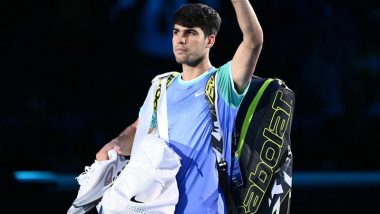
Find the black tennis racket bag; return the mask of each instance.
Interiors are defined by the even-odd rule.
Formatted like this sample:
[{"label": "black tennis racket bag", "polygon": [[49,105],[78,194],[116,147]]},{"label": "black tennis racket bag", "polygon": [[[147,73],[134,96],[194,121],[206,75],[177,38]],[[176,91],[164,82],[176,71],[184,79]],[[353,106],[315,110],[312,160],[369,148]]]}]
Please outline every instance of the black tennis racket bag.
[{"label": "black tennis racket bag", "polygon": [[295,96],[292,90],[289,89],[282,80],[276,79],[267,79],[254,76],[247,93],[240,107],[237,117],[235,126],[236,130],[235,158],[238,162],[240,167],[241,179],[239,180],[232,179],[229,187],[230,199],[229,213],[283,214],[289,213],[290,205],[292,182],[292,156],[290,135],[295,102]]}]

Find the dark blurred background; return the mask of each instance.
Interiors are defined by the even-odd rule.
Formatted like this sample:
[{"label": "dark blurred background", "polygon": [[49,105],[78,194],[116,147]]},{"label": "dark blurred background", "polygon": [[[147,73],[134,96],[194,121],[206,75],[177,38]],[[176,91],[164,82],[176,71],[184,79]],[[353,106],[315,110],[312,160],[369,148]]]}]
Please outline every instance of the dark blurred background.
[{"label": "dark blurred background", "polygon": [[[137,114],[144,99],[152,78],[157,74],[180,69],[171,53],[172,12],[182,4],[188,2],[206,3],[218,9],[223,20],[221,30],[211,54],[213,65],[217,67],[231,59],[241,39],[241,34],[230,1],[213,0],[203,1],[168,0],[113,0],[109,1],[59,0],[15,1],[3,0],[0,9],[1,38],[0,77],[0,168],[1,213],[65,213],[78,192],[74,177],[82,173],[84,166],[92,163],[98,150],[137,118]],[[292,128],[292,146],[294,157],[294,171],[291,213],[376,213],[376,205],[380,188],[380,138],[380,46],[379,42],[380,12],[379,2],[367,0],[355,1],[331,0],[251,0],[264,31],[264,45],[255,74],[264,77],[277,77],[283,79],[296,95],[296,105]]]}]

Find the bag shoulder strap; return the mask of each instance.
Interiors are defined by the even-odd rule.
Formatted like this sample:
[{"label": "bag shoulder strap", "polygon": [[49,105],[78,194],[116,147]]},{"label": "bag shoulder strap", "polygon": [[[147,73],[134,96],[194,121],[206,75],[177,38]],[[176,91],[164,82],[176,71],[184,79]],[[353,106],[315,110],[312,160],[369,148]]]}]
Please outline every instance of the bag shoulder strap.
[{"label": "bag shoulder strap", "polygon": [[225,171],[226,165],[226,163],[224,159],[225,152],[224,145],[223,133],[221,129],[220,122],[218,115],[218,109],[217,105],[218,95],[216,82],[217,76],[215,71],[210,77],[206,84],[205,92],[206,98],[209,104],[209,108],[211,113],[212,120],[212,124],[211,143],[213,147],[214,152],[215,152],[219,168],[222,167]]},{"label": "bag shoulder strap", "polygon": [[161,93],[161,91],[162,79],[167,77],[166,86],[167,89],[172,82],[180,73],[178,72],[172,71],[174,72],[169,72],[159,75],[156,76],[152,81],[152,82],[159,81],[159,84],[156,90],[154,100],[154,114],[158,113],[157,112],[157,109]]},{"label": "bag shoulder strap", "polygon": [[209,104],[209,108],[211,113],[212,123],[211,143],[216,157],[216,161],[218,165],[218,170],[219,184],[227,200],[230,201],[229,186],[229,182],[227,172],[227,163],[224,158],[225,156],[225,144],[223,137],[223,133],[221,129],[219,117],[218,107],[217,103],[218,97],[217,86],[216,82],[217,78],[217,72],[214,72],[209,79],[206,84],[205,93],[205,97]]},{"label": "bag shoulder strap", "polygon": [[276,79],[273,79],[269,78],[265,80],[261,79],[256,81],[254,79],[252,83],[261,83],[261,87],[255,87],[255,90],[257,90],[256,95],[254,96],[245,116],[243,124],[240,132],[237,146],[236,151],[238,157],[240,157],[241,152],[245,141],[245,137],[248,129],[249,124],[259,102],[263,94],[271,82],[275,80]]}]

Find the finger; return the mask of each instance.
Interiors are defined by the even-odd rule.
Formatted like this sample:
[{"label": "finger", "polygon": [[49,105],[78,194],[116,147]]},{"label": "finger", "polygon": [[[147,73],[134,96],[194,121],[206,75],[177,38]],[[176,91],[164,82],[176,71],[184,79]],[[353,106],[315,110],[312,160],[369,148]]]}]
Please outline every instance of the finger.
[{"label": "finger", "polygon": [[100,149],[96,155],[96,160],[100,161],[103,160],[108,160],[109,156],[108,158],[108,151],[112,149],[113,149],[113,148],[115,144],[111,142],[109,143],[108,143]]},{"label": "finger", "polygon": [[119,155],[122,155],[122,150],[120,146],[118,145],[114,145],[113,148]]}]

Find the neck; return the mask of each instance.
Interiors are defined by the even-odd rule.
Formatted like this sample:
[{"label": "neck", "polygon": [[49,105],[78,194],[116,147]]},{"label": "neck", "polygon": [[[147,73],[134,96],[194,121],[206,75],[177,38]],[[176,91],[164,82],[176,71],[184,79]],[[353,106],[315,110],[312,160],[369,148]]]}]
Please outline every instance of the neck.
[{"label": "neck", "polygon": [[184,81],[188,81],[196,78],[206,72],[212,66],[210,61],[209,60],[205,60],[195,66],[191,66],[186,64],[182,64],[182,78]]}]

